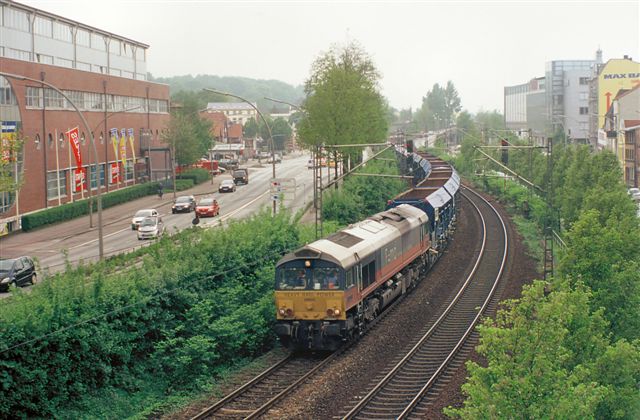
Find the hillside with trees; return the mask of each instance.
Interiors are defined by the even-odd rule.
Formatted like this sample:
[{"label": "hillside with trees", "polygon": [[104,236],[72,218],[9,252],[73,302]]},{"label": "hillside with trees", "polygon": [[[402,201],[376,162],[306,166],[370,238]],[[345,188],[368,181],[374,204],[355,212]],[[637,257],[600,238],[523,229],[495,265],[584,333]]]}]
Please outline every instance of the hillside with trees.
[{"label": "hillside with trees", "polygon": [[[235,94],[257,103],[261,111],[270,112],[274,107],[274,103],[263,98],[270,97],[293,103],[300,103],[304,95],[303,86],[294,86],[278,80],[261,80],[242,77],[207,75],[183,75],[179,76],[151,78],[155,82],[169,84],[172,97],[179,92],[199,92],[206,87]],[[214,100],[222,102],[232,101],[232,98],[213,96]],[[212,97],[210,93],[206,95],[202,98]],[[282,109],[282,105],[277,108]]]}]

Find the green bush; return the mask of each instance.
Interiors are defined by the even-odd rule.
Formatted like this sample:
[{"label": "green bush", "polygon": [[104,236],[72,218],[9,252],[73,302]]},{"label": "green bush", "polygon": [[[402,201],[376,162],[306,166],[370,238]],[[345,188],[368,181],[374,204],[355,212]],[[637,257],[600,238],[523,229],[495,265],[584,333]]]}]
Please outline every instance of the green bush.
[{"label": "green bush", "polygon": [[165,392],[193,387],[198,380],[209,379],[219,370],[241,358],[255,356],[273,344],[271,325],[275,311],[272,298],[274,266],[283,253],[294,248],[299,243],[298,232],[284,211],[273,219],[267,212],[224,229],[189,229],[171,237],[167,237],[139,253],[136,265],[128,264],[125,257],[67,271],[50,279],[28,293],[18,290],[0,308],[0,417],[52,417],[71,402],[106,387],[116,387],[133,393],[139,377],[153,377],[154,384],[165,384]]},{"label": "green bush", "polygon": [[192,179],[194,184],[199,184],[209,180],[211,176],[210,176],[209,172],[205,169],[197,168],[193,168],[195,169],[190,169],[183,172],[176,176],[176,180],[183,179]]}]

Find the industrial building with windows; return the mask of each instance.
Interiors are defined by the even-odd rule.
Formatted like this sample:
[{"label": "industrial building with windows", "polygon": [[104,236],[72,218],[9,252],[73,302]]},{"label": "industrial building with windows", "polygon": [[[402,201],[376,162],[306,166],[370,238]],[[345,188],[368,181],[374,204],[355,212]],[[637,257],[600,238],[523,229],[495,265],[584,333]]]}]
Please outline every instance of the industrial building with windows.
[{"label": "industrial building with windows", "polygon": [[[0,235],[19,228],[21,215],[95,195],[97,187],[106,192],[149,180],[164,178],[170,167],[167,147],[163,144],[161,135],[169,120],[169,86],[147,81],[147,59],[148,45],[16,2],[0,0],[0,115],[4,164],[10,166],[18,188],[0,192]],[[20,144],[20,151],[12,154],[6,152],[14,144]],[[72,130],[77,127],[77,142],[70,141]],[[97,157],[91,144],[92,136],[97,150]],[[87,120],[87,127],[83,123],[79,113]]]}]

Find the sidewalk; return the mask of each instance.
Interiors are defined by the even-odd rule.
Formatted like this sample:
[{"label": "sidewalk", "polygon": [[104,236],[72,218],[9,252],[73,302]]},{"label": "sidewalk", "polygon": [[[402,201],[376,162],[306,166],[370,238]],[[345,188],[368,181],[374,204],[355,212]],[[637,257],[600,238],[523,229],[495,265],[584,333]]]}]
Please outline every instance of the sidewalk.
[{"label": "sidewalk", "polygon": [[[25,255],[30,255],[34,249],[46,242],[59,241],[91,231],[97,231],[98,215],[94,211],[93,218],[93,227],[90,227],[90,216],[86,215],[75,219],[39,228],[29,232],[16,232],[6,236],[0,237],[0,258],[10,258]],[[129,221],[138,210],[146,208],[155,208],[162,214],[168,213],[174,200],[173,190],[165,189],[162,200],[155,194],[117,205],[102,211],[103,231],[110,226],[125,220]],[[176,192],[176,197],[183,195],[193,195],[197,198],[216,193],[222,179],[231,178],[227,173],[215,177],[211,180],[186,190]],[[252,167],[251,162],[244,166]]]}]

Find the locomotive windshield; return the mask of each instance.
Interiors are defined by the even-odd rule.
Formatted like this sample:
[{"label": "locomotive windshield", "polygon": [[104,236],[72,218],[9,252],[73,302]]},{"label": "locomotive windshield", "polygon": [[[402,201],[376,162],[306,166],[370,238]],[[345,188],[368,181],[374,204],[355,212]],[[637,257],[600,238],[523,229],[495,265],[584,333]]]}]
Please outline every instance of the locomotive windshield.
[{"label": "locomotive windshield", "polygon": [[311,269],[295,268],[280,268],[276,276],[277,278],[276,286],[278,290],[330,290],[341,289],[340,272],[335,268],[315,268]]}]

